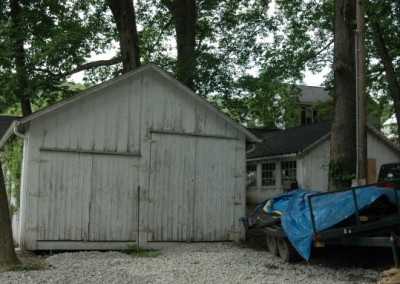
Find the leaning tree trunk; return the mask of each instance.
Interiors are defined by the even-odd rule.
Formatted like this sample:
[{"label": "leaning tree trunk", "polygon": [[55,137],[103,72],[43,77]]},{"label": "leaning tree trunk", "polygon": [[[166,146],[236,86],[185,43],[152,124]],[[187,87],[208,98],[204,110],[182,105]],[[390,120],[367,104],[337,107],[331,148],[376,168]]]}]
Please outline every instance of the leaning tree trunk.
[{"label": "leaning tree trunk", "polygon": [[107,0],[107,4],[112,12],[117,28],[119,36],[121,57],[123,65],[123,72],[125,73],[130,71],[140,66],[140,57],[138,37],[135,15],[134,5],[132,0]]},{"label": "leaning tree trunk", "polygon": [[0,270],[16,265],[20,263],[15,253],[12,231],[10,213],[3,174],[2,166],[0,162]]},{"label": "leaning tree trunk", "polygon": [[334,44],[334,61],[333,65],[334,73],[334,86],[335,90],[334,101],[334,114],[332,123],[330,159],[329,190],[334,190],[338,188],[350,186],[352,177],[351,175],[355,173],[356,165],[356,91],[355,68],[355,36],[354,32],[356,17],[356,8],[354,0],[335,0],[335,21]]},{"label": "leaning tree trunk", "polygon": [[195,38],[196,36],[196,4],[195,0],[162,0],[162,3],[167,7],[171,14],[173,19],[176,33],[177,51],[177,79],[191,89],[194,90],[194,75],[196,64]]},{"label": "leaning tree trunk", "polygon": [[394,103],[395,115],[397,120],[397,124],[398,144],[400,147],[400,87],[391,58],[384,39],[382,34],[380,26],[378,22],[373,19],[371,23],[375,38],[379,54],[385,70],[386,76],[388,82],[390,93]]}]

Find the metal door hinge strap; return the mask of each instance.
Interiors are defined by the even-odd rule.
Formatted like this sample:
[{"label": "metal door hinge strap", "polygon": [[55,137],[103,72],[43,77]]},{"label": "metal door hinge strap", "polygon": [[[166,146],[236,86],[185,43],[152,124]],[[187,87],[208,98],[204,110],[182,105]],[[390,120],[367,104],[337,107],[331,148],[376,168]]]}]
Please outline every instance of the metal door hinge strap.
[{"label": "metal door hinge strap", "polygon": [[35,227],[29,227],[28,230],[37,232],[41,231],[45,231],[46,230],[42,227],[37,226]]},{"label": "metal door hinge strap", "polygon": [[34,158],[36,159],[31,159],[32,162],[42,163],[46,163],[49,161],[47,160],[42,159],[38,158]]},{"label": "metal door hinge strap", "polygon": [[148,228],[146,229],[133,229],[133,232],[138,233],[138,232],[141,233],[139,232],[145,233],[149,233],[154,234],[155,232],[155,231]]},{"label": "metal door hinge strap", "polygon": [[37,198],[47,196],[47,193],[46,192],[42,192],[38,191],[40,192],[32,192],[28,194],[35,197],[39,197]]},{"label": "metal door hinge strap", "polygon": [[140,198],[136,196],[135,195],[134,200],[137,200],[147,202],[152,202],[152,199],[150,198],[144,197],[140,197]]}]

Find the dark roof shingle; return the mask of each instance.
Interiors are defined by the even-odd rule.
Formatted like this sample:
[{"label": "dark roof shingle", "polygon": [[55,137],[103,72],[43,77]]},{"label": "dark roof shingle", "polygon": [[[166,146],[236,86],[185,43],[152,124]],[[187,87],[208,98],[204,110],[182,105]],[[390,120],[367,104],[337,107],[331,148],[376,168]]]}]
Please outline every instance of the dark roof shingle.
[{"label": "dark roof shingle", "polygon": [[264,141],[257,145],[254,151],[249,153],[247,156],[248,159],[261,157],[282,155],[287,154],[297,153],[302,151],[323,137],[330,133],[331,129],[331,122],[327,121],[303,126],[290,128],[283,130],[253,129],[248,129]]},{"label": "dark roof shingle", "polygon": [[14,120],[19,120],[20,118],[21,117],[13,116],[6,116],[0,115],[0,139],[1,139],[11,124]]}]

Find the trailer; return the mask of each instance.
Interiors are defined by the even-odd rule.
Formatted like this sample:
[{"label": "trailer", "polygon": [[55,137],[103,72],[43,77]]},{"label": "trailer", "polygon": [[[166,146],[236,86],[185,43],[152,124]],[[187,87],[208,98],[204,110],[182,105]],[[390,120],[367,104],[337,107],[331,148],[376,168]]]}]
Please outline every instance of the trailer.
[{"label": "trailer", "polygon": [[399,195],[400,179],[391,180],[385,179],[378,183],[355,187],[333,192],[317,192],[302,190],[296,190],[276,196],[257,206],[252,215],[241,219],[244,225],[249,229],[262,228],[266,235],[266,243],[269,251],[274,255],[279,256],[286,261],[292,262],[303,258],[309,260],[311,247],[322,247],[329,245],[374,246],[391,246],[396,267],[399,263],[397,250],[399,245],[400,227],[400,212]]}]

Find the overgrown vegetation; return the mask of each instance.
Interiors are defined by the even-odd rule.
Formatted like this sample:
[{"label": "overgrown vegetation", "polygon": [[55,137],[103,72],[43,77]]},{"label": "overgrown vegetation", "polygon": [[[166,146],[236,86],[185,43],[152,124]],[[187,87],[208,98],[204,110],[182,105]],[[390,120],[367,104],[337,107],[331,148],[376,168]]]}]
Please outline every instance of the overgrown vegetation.
[{"label": "overgrown vegetation", "polygon": [[343,157],[339,156],[336,160],[330,160],[328,167],[329,171],[328,171],[330,179],[334,188],[337,189],[348,187],[351,183],[352,180],[355,179],[355,173],[351,173],[344,170],[345,166]]},{"label": "overgrown vegetation", "polygon": [[21,175],[22,155],[23,143],[21,139],[15,138],[8,140],[3,148],[0,153],[0,158],[3,164],[5,175],[5,183],[8,197],[10,202],[11,197],[15,199],[16,203],[11,206],[11,211],[18,211],[20,203],[20,185]]},{"label": "overgrown vegetation", "polygon": [[159,250],[143,249],[136,245],[129,245],[128,248],[127,252],[130,256],[134,257],[149,258],[156,258],[162,255],[162,252]]}]

